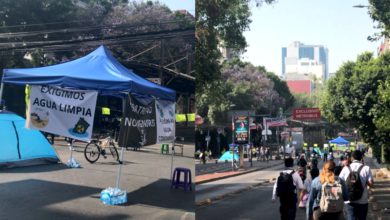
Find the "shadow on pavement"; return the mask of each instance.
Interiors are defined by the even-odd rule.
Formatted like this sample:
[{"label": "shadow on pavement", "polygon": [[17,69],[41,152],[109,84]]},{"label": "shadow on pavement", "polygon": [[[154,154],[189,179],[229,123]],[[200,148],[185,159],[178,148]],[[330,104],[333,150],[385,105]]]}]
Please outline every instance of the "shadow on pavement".
[{"label": "shadow on pavement", "polygon": [[30,173],[47,172],[56,171],[65,169],[69,169],[66,165],[61,163],[56,163],[58,164],[50,164],[38,165],[23,167],[19,167],[3,169],[0,169],[0,173]]},{"label": "shadow on pavement", "polygon": [[[92,213],[78,213],[71,211],[78,206],[75,202],[74,207],[71,206],[74,204],[68,204],[63,209],[63,205],[52,207],[50,206],[84,197],[88,197],[94,194],[100,193],[101,189],[76,185],[33,179],[27,179],[27,180],[4,183],[0,184],[0,192],[1,196],[0,205],[0,211],[2,214],[2,219],[70,219],[106,219],[110,217],[114,219],[128,219],[129,215],[117,214],[112,214],[108,213],[104,216]],[[96,205],[100,202],[97,200]]]},{"label": "shadow on pavement", "polygon": [[166,179],[160,179],[150,184],[128,194],[128,203],[124,204],[127,206],[138,204],[158,207],[170,209],[179,209],[188,212],[195,212],[194,201],[194,195],[195,197],[194,186],[192,191],[185,191],[181,188],[175,189],[170,189],[171,181]]},{"label": "shadow on pavement", "polygon": [[[101,162],[99,158],[99,161],[98,161],[93,164],[102,165],[118,165],[120,164],[116,161],[106,161],[106,163],[103,159]],[[127,161],[126,160],[122,161],[123,163],[123,165],[134,164],[138,164],[138,163]]]}]

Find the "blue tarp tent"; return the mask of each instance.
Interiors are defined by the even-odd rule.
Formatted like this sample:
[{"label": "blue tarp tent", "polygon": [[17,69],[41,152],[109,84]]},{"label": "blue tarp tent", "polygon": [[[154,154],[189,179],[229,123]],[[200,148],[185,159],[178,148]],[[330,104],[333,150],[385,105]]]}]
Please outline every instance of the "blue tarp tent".
[{"label": "blue tarp tent", "polygon": [[0,111],[0,168],[5,168],[34,165],[52,163],[57,163],[59,160],[54,150],[42,133],[36,130],[25,129],[25,119],[17,115],[10,112]]},{"label": "blue tarp tent", "polygon": [[[233,155],[231,151],[229,151],[225,152],[219,159],[218,162],[222,162],[229,161],[231,162],[233,159]],[[237,161],[239,160],[239,154],[235,152],[234,155],[234,160]]]},{"label": "blue tarp tent", "polygon": [[23,85],[27,84],[34,85],[49,85],[90,90],[96,90],[102,93],[111,93],[126,92],[135,93],[140,95],[153,96],[160,99],[169,100],[174,102],[176,98],[176,93],[175,91],[153,83],[139,76],[119,63],[104,46],[100,46],[99,48],[85,56],[69,62],[50,66],[35,68],[3,69],[3,83],[9,83]]},{"label": "blue tarp tent", "polygon": [[339,137],[336,138],[330,141],[329,142],[329,143],[334,144],[341,144],[339,145],[345,144],[345,145],[349,144],[349,142],[343,138],[339,136]]}]

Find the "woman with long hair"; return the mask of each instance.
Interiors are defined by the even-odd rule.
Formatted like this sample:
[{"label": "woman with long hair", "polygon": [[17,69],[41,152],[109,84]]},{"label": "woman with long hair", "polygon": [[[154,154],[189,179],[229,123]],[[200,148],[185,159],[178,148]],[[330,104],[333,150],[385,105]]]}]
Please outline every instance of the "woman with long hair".
[{"label": "woman with long hair", "polygon": [[[325,163],[321,172],[319,176],[312,181],[311,190],[309,194],[309,203],[307,207],[307,219],[321,220],[325,220],[329,219],[334,220],[340,220],[344,219],[343,213],[343,209],[344,201],[348,201],[348,192],[344,180],[335,176],[334,171],[337,165],[332,161],[330,160]],[[332,202],[336,202],[339,204],[335,209],[341,209],[336,211],[332,210],[324,210],[329,207],[322,205],[321,207],[321,200],[322,194],[323,186],[328,186],[332,187],[331,192],[336,193],[341,190],[342,196],[342,202],[341,199],[337,200],[336,196]]]}]

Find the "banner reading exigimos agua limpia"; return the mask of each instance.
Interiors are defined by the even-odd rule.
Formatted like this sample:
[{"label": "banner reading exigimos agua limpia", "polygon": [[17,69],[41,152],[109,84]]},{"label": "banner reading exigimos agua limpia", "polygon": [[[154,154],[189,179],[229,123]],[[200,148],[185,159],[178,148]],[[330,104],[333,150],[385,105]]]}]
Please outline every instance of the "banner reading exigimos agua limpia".
[{"label": "banner reading exigimos agua limpia", "polygon": [[175,137],[175,103],[170,101],[158,100],[148,97],[143,97],[130,94],[126,100],[124,116],[125,116],[121,123],[119,142],[121,146],[130,147],[137,147],[149,145],[157,143],[171,143]]},{"label": "banner reading exigimos agua limpia", "polygon": [[79,140],[90,140],[92,132],[97,96],[97,91],[77,90],[73,90],[50,86],[31,86],[31,90],[27,118],[26,123],[26,127],[35,129]]}]

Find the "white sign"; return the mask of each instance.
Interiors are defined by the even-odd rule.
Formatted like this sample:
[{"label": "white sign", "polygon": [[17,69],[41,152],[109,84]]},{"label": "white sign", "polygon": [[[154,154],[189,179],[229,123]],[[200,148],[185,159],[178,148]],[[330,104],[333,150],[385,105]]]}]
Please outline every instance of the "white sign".
[{"label": "white sign", "polygon": [[173,102],[162,100],[156,100],[156,110],[157,132],[157,143],[162,143],[173,142],[175,138],[175,102]]},{"label": "white sign", "polygon": [[31,86],[31,92],[26,123],[26,127],[36,129],[47,132],[75,139],[87,141],[90,140],[93,128],[93,123],[97,97],[97,91],[77,90],[65,89],[57,87],[47,86]]}]

